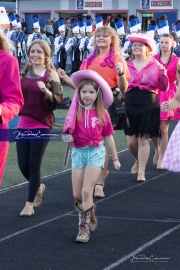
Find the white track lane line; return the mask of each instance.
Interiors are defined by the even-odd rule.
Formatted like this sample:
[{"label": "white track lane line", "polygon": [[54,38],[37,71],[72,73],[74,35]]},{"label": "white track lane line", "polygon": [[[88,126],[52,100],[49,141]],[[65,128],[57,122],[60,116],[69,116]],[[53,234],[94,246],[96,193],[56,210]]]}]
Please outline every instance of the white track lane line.
[{"label": "white track lane line", "polygon": [[21,234],[28,232],[31,230],[44,225],[49,223],[60,219],[66,216],[68,216],[76,210],[72,210],[74,211],[71,211],[60,216],[57,216],[53,218],[37,224],[30,227],[28,227],[24,229],[11,234],[0,239],[0,243],[10,239]]},{"label": "white track lane line", "polygon": [[[45,221],[32,226],[16,232],[0,239],[0,243],[13,237],[20,234],[24,233],[40,226],[42,226],[46,224],[62,218],[62,217],[67,216],[75,212],[76,210],[69,212],[64,214],[60,216],[56,216],[55,218],[48,220]],[[138,184],[126,189],[122,190],[121,191],[114,194],[101,200],[96,202],[96,204],[99,203],[104,202],[104,201],[112,198],[132,189],[139,187],[140,185],[148,183],[150,181],[156,180],[158,178],[168,173],[167,171],[166,173],[164,173],[145,182]]]},{"label": "white track lane line", "polygon": [[[121,220],[134,221],[138,221],[153,222],[168,223],[178,223],[176,224],[180,223],[180,219],[169,219],[165,220],[149,219],[143,219],[133,218],[129,218],[123,217],[125,218],[117,217],[102,216],[98,216],[96,215],[98,219],[108,219]],[[79,215],[77,214],[69,214],[69,216],[77,217]]]},{"label": "white track lane line", "polygon": [[[110,265],[103,269],[104,270],[109,270],[113,269],[123,263],[129,259],[131,259],[136,255],[147,248],[151,246],[165,237],[172,233],[180,228],[180,224],[166,231],[158,236],[154,238],[150,241],[144,244],[132,252],[125,256],[120,259],[114,263]],[[164,258],[167,259],[171,259],[169,258]]]}]

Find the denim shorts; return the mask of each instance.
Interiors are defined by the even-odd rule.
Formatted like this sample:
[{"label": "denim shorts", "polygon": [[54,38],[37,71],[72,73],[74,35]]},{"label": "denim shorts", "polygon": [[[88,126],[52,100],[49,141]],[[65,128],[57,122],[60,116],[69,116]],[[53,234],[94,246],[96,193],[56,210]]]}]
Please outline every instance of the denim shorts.
[{"label": "denim shorts", "polygon": [[77,168],[79,169],[84,167],[87,165],[94,166],[102,168],[104,168],[105,156],[106,152],[105,149],[104,142],[100,142],[100,146],[98,147],[93,147],[87,146],[80,148],[72,148],[72,152],[71,156],[72,160],[72,168]]}]

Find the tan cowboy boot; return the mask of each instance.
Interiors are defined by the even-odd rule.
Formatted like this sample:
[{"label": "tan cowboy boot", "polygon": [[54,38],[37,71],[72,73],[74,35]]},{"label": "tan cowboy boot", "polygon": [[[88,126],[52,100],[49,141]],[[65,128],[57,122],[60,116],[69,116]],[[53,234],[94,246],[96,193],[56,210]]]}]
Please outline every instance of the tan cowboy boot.
[{"label": "tan cowboy boot", "polygon": [[[93,204],[92,209],[90,221],[90,227],[89,227],[92,232],[96,230],[98,224],[98,220],[95,214],[96,214],[96,208],[95,204]],[[82,205],[76,201],[74,205],[76,210],[79,212],[83,212]]]},{"label": "tan cowboy boot", "polygon": [[79,214],[79,230],[78,234],[76,238],[76,241],[81,242],[88,242],[90,238],[90,223],[91,219],[92,207],[90,208],[85,211],[80,211]]}]

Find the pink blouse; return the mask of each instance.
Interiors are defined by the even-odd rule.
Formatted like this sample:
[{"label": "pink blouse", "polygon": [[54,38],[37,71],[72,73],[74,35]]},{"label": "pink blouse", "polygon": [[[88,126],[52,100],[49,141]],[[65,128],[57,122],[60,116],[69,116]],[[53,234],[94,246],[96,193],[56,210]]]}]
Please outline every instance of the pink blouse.
[{"label": "pink blouse", "polygon": [[135,67],[133,61],[129,60],[127,63],[131,76],[131,77],[128,81],[129,84],[126,93],[132,89],[134,88],[138,88],[142,90],[146,90],[151,92],[158,93],[158,90],[165,91],[167,90],[169,85],[169,81],[167,75],[167,71],[165,70],[160,70],[158,61],[156,61],[153,57],[148,63],[142,70],[138,72],[138,71]]}]

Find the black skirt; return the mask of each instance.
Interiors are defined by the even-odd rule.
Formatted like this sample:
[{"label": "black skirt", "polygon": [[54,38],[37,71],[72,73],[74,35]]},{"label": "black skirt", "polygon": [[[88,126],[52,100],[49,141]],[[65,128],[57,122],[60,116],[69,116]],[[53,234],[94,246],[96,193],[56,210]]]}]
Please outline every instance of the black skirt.
[{"label": "black skirt", "polygon": [[134,88],[125,94],[125,108],[128,120],[128,122],[127,126],[129,126],[124,129],[125,134],[131,136],[141,137],[145,136],[147,138],[159,137],[161,136],[160,127],[160,106],[158,102],[158,99],[157,94],[150,92],[146,90],[141,90],[138,88]]}]

